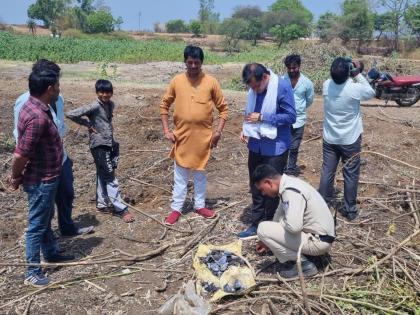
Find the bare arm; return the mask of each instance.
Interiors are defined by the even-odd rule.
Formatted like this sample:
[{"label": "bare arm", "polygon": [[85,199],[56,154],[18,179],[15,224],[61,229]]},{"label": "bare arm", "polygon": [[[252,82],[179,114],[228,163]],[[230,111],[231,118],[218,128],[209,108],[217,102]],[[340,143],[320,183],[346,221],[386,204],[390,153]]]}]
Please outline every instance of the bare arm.
[{"label": "bare arm", "polygon": [[25,157],[17,153],[13,153],[12,165],[12,169],[11,174],[8,180],[10,185],[14,191],[15,190],[18,189],[18,188],[22,182],[22,174],[27,163],[29,159],[28,157]]}]

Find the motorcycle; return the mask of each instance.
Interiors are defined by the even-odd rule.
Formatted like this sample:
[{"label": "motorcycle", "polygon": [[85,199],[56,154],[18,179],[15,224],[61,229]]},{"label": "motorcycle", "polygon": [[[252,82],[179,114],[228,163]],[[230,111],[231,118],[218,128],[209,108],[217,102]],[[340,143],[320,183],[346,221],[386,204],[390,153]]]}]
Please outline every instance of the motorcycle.
[{"label": "motorcycle", "polygon": [[368,72],[367,76],[372,87],[375,90],[377,99],[381,99],[386,101],[386,103],[391,100],[396,102],[400,106],[406,107],[414,105],[420,98],[420,76],[415,75],[405,76],[393,76],[386,72],[381,72],[376,69],[376,62]]}]

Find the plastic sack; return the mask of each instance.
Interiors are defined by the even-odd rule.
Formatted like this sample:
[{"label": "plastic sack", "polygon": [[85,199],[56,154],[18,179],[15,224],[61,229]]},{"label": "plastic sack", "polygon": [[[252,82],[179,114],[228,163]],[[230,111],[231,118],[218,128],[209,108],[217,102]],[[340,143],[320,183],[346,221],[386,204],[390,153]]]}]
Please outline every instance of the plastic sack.
[{"label": "plastic sack", "polygon": [[211,305],[208,303],[200,296],[196,292],[194,282],[190,280],[185,287],[184,294],[178,293],[170,298],[159,310],[158,313],[162,315],[208,315],[211,310]]}]

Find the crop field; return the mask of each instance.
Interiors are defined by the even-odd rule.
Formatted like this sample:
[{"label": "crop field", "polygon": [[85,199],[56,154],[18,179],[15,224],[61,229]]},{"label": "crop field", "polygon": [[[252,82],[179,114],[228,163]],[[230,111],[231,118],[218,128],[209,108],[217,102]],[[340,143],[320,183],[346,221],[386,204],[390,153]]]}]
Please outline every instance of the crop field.
[{"label": "crop field", "polygon": [[[220,80],[229,106],[230,116],[220,144],[212,153],[208,166],[208,189],[207,204],[219,213],[217,224],[187,212],[175,229],[166,228],[160,224],[169,211],[173,178],[173,161],[167,156],[171,145],[163,138],[158,108],[165,89],[173,76],[186,70],[181,58],[185,41],[171,41],[156,38],[144,40],[91,38],[83,39],[38,37],[0,32],[0,314],[153,314],[189,280],[195,279],[192,258],[198,243],[225,244],[237,240],[236,234],[248,226],[250,203],[247,163],[248,148],[239,140],[246,97],[239,78],[245,62],[254,61],[265,63],[278,73],[284,71],[281,61],[288,52],[300,52],[303,58],[302,71],[315,81],[318,93],[310,109],[298,161],[303,179],[318,188],[322,158],[323,99],[319,92],[322,82],[328,75],[328,66],[334,56],[352,54],[343,47],[296,42],[279,49],[274,45],[251,47],[246,51],[229,55],[206,47],[204,71]],[[361,213],[355,221],[349,222],[338,214],[337,237],[329,257],[316,262],[321,272],[315,277],[305,279],[303,288],[299,279],[284,281],[276,276],[278,265],[273,255],[260,256],[255,251],[256,240],[243,241],[243,255],[255,269],[257,286],[248,295],[226,297],[212,305],[212,314],[271,314],[265,309],[273,305],[278,314],[303,314],[303,291],[314,314],[420,314],[420,236],[418,212],[420,208],[420,104],[405,108],[378,100],[372,100],[362,104],[364,126],[362,162],[358,202]],[[114,83],[114,100],[117,105],[114,115],[115,136],[121,147],[121,159],[117,174],[124,197],[136,219],[134,223],[126,224],[116,217],[96,212],[95,203],[95,168],[88,146],[88,132],[83,128],[67,120],[68,132],[63,143],[74,163],[75,189],[76,196],[73,214],[76,223],[82,226],[95,225],[95,234],[62,239],[57,231],[57,220],[53,219],[53,228],[63,251],[76,255],[76,263],[69,265],[48,267],[47,271],[53,282],[48,288],[32,289],[23,285],[25,254],[24,234],[27,224],[27,201],[24,191],[11,192],[5,185],[14,146],[12,135],[14,102],[19,95],[27,90],[27,78],[33,61],[38,57],[49,58],[59,63],[62,70],[60,84],[67,111],[95,100],[94,85],[97,78],[108,78]],[[360,56],[368,66],[377,59],[381,68],[396,73],[418,73],[420,62],[415,60],[402,60],[397,57]],[[338,189],[343,189],[343,175],[339,170],[336,181]],[[191,209],[191,190],[184,207]]]}]

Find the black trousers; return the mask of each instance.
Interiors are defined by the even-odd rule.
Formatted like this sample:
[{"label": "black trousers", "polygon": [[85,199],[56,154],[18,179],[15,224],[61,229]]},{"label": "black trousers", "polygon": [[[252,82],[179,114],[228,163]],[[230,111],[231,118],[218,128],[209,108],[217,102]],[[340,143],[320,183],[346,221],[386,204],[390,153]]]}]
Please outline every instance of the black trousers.
[{"label": "black trousers", "polygon": [[[346,212],[357,212],[356,199],[357,201],[357,193],[360,169],[360,155],[353,156],[361,152],[361,144],[362,138],[360,136],[355,143],[348,145],[342,145],[330,144],[323,140],[323,159],[321,176],[319,190],[320,194],[322,195],[326,202],[330,202],[334,197],[334,180],[337,167],[340,160],[346,165],[343,169],[344,185],[344,203],[346,208],[342,209]],[[351,157],[351,161],[347,164],[346,163]]]},{"label": "black trousers", "polygon": [[301,127],[297,128],[295,128],[291,127],[292,140],[291,145],[289,151],[289,155],[288,160],[287,167],[285,171],[288,174],[294,175],[298,175],[297,159],[298,157],[299,148],[303,137],[304,131],[304,126]]},{"label": "black trousers", "polygon": [[[279,203],[279,198],[264,197],[260,192],[254,185],[250,185],[252,196],[252,200],[253,204],[251,210],[251,221],[253,226],[257,226],[262,221],[271,220],[274,215]],[[257,167],[258,166],[264,164],[268,164],[272,166],[282,175],[287,164],[287,160],[289,153],[288,149],[282,154],[278,156],[266,156],[256,153],[249,151],[248,164],[249,175],[251,184],[251,178],[252,174]]]},{"label": "black trousers", "polygon": [[117,166],[119,158],[119,144],[115,141],[112,147],[106,146],[99,146],[91,149],[91,153],[94,159],[95,164],[97,171],[97,175],[101,177],[104,181],[108,182],[112,182],[115,178],[115,170]]}]

